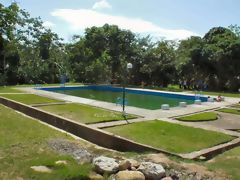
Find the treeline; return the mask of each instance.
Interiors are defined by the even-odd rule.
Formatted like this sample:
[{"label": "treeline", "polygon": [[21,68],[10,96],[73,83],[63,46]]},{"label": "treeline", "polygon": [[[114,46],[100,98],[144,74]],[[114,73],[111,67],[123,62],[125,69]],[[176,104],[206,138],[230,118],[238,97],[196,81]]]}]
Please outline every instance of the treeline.
[{"label": "treeline", "polygon": [[[62,39],[56,34],[49,29],[43,27],[41,19],[37,18],[33,18],[25,11],[19,8],[16,3],[12,3],[9,7],[5,7],[0,3],[0,84],[4,85],[9,84],[34,83],[55,83],[59,82],[59,78],[64,75],[71,81],[90,83],[122,83],[126,78],[131,85],[138,85],[142,84],[166,87],[169,84],[179,84],[185,88],[194,89],[222,90],[237,91],[240,86],[240,28],[235,25],[228,28],[216,27],[209,30],[203,38],[194,36],[182,41],[173,41],[163,40],[155,42],[151,40],[150,36],[142,37],[128,30],[121,29],[117,26],[107,24],[102,27],[98,27],[86,28],[84,36],[79,36],[75,35],[70,43],[63,43]],[[133,63],[133,68],[128,72],[126,68],[127,63]]]}]

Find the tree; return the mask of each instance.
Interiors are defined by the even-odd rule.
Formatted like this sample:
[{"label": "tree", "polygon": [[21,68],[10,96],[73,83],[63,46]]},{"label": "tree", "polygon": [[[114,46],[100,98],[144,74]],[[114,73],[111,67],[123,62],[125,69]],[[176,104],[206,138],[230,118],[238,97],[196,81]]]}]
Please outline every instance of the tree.
[{"label": "tree", "polygon": [[[92,77],[95,73],[93,72],[103,64],[107,67],[103,68],[103,73],[107,73],[101,75],[102,79],[97,78],[97,81],[106,82],[114,80],[117,82],[121,82],[124,66],[126,60],[131,61],[133,49],[132,44],[134,41],[134,34],[129,31],[119,29],[117,26],[105,24],[103,27],[97,27],[87,28],[85,32],[85,36],[82,38],[76,38],[80,40],[68,46],[68,51],[69,49],[71,67],[73,68],[73,72],[72,76],[76,79],[80,79],[84,80],[85,75],[88,74],[86,78],[89,82],[96,82],[96,77]],[[113,80],[104,79],[104,77],[109,77]],[[77,74],[77,68],[81,73]],[[110,69],[111,75],[108,74]],[[81,75],[81,78],[78,76]]]},{"label": "tree", "polygon": [[238,39],[236,35],[230,30],[226,28],[221,27],[217,27],[209,30],[209,32],[205,35],[203,39],[206,43],[205,45],[205,49],[210,52],[208,56],[208,60],[212,62],[215,66],[216,70],[215,75],[215,83],[211,82],[213,83],[210,84],[215,86],[215,89],[224,90],[230,89],[231,90],[236,90],[236,86],[234,89],[234,83],[238,84],[239,83],[235,81],[238,75],[238,67],[236,62],[240,60],[238,60],[238,55],[232,53],[238,49]]},{"label": "tree", "polygon": [[149,50],[146,56],[147,62],[146,60],[144,64],[140,70],[142,73],[147,74],[148,78],[147,77],[147,82],[155,85],[159,85],[163,87],[165,87],[170,83],[171,83],[175,76],[175,54],[174,50],[173,45],[170,41],[160,41],[162,42],[158,42],[157,46]]}]

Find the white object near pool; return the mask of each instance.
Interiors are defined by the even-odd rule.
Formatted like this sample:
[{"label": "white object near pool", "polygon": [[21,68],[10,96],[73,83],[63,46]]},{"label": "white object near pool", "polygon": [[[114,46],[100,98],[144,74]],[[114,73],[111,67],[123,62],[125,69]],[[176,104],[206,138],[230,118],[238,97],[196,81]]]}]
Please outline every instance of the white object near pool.
[{"label": "white object near pool", "polygon": [[212,98],[208,98],[208,102],[214,102],[214,99]]},{"label": "white object near pool", "polygon": [[162,104],[161,107],[162,110],[169,110],[169,104]]},{"label": "white object near pool", "polygon": [[185,102],[179,102],[179,107],[186,107],[187,105],[187,103]]},{"label": "white object near pool", "polygon": [[195,99],[194,104],[201,105],[201,100],[196,100]]}]

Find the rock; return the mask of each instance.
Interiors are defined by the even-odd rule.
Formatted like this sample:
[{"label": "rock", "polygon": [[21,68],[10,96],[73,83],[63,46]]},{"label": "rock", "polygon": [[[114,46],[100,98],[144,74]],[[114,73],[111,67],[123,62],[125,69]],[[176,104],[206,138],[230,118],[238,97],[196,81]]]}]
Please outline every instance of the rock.
[{"label": "rock", "polygon": [[115,179],[116,180],[145,180],[144,174],[139,171],[130,171],[126,170],[124,171],[120,171],[116,174]]},{"label": "rock", "polygon": [[100,156],[98,157],[93,160],[93,164],[97,173],[104,174],[104,173],[111,174],[116,173],[118,171],[119,165],[116,161],[115,159],[106,157],[104,156]]},{"label": "rock", "polygon": [[130,163],[132,168],[133,167],[138,168],[140,165],[141,164],[137,161],[133,159],[127,159]]},{"label": "rock", "polygon": [[111,174],[108,178],[108,180],[115,180],[115,174]]},{"label": "rock", "polygon": [[131,168],[132,171],[136,171],[137,170],[133,165]]},{"label": "rock", "polygon": [[83,149],[78,149],[80,150],[77,150],[72,153],[75,160],[76,159],[80,164],[87,163],[91,163],[92,161],[93,156],[88,151]]},{"label": "rock", "polygon": [[45,166],[31,166],[31,170],[32,169],[35,171],[45,173],[50,173],[53,171],[51,169]]},{"label": "rock", "polygon": [[58,160],[60,161],[56,161],[55,164],[58,165],[66,165],[68,163],[64,160]]},{"label": "rock", "polygon": [[75,159],[81,164],[81,163],[92,162],[93,157],[94,156],[90,153],[84,148],[73,142],[67,140],[61,139],[53,139],[48,142],[50,147],[58,152],[62,153],[60,154],[65,154],[70,155]]},{"label": "rock", "polygon": [[120,162],[119,165],[119,171],[121,171],[126,170],[131,168],[131,164],[129,160],[124,160]]},{"label": "rock", "polygon": [[165,171],[163,167],[159,164],[157,164],[149,162],[142,162],[137,170],[140,171],[145,175],[146,179],[158,180],[164,177],[165,177]]},{"label": "rock", "polygon": [[174,180],[170,177],[165,177],[160,180]]},{"label": "rock", "polygon": [[206,160],[206,157],[202,156],[201,157],[200,155],[199,160]]},{"label": "rock", "polygon": [[89,179],[92,180],[104,180],[103,176],[102,176],[99,174],[93,173],[89,175]]}]

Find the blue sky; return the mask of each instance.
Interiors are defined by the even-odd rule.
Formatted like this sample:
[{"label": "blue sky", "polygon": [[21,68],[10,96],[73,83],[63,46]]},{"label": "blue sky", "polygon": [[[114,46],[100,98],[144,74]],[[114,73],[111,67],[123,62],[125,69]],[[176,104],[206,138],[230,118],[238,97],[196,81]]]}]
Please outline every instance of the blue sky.
[{"label": "blue sky", "polygon": [[[83,34],[85,27],[100,26],[106,23],[112,24],[116,24],[124,29],[129,29],[140,34],[149,34],[156,38],[177,39],[184,39],[192,35],[198,35],[203,36],[211,27],[218,26],[222,26],[226,27],[232,24],[236,24],[240,25],[240,0],[38,0],[17,0],[21,8],[26,9],[33,17],[40,16],[44,22],[45,26],[50,28],[68,41],[73,34]],[[4,5],[8,5],[13,1],[9,0],[0,0]]]}]

